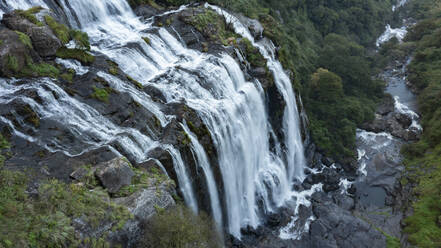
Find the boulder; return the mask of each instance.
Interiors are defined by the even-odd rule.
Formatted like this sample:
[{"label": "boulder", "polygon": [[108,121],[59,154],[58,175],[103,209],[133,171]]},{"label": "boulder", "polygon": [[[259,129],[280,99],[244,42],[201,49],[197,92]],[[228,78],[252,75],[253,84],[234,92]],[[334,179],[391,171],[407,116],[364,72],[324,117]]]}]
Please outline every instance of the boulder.
[{"label": "boulder", "polygon": [[0,45],[0,75],[9,77],[13,75],[21,70],[26,64],[26,57],[30,55],[29,49],[26,45],[21,42],[17,33],[13,31],[6,28],[0,28],[0,39],[2,42]]},{"label": "boulder", "polygon": [[124,157],[120,157],[114,159],[107,162],[102,163],[97,166],[95,173],[96,177],[100,180],[101,184],[107,189],[109,193],[117,193],[123,186],[127,186],[131,184],[131,180],[134,175],[134,173],[131,168],[126,158]]},{"label": "boulder", "polygon": [[15,12],[11,12],[4,15],[2,22],[4,25],[10,29],[19,31],[26,34],[31,38],[33,46],[35,50],[40,56],[44,57],[55,56],[56,52],[62,45],[61,41],[55,36],[51,29],[47,26],[39,26],[31,22],[25,18],[21,16]]},{"label": "boulder", "polygon": [[39,27],[38,26],[30,29],[28,32],[33,44],[34,49],[35,49],[40,56],[44,57],[55,56],[55,55],[57,51],[62,45],[61,41],[54,35],[51,29],[47,26]]},{"label": "boulder", "polygon": [[406,129],[412,124],[412,118],[410,116],[403,113],[396,113],[395,112],[394,117],[399,124],[401,124],[402,127]]}]

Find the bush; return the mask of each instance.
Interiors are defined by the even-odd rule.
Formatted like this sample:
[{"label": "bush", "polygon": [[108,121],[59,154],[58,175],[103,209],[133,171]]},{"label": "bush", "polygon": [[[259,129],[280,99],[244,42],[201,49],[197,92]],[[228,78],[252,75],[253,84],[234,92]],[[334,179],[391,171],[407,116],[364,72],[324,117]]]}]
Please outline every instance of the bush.
[{"label": "bush", "polygon": [[202,213],[198,216],[193,213],[190,209],[182,206],[178,206],[169,210],[158,209],[158,213],[147,223],[145,232],[140,242],[140,247],[153,248],[168,248],[172,247],[177,248],[191,248],[195,247],[202,248],[210,248],[223,247],[221,238],[213,221],[208,215]]}]

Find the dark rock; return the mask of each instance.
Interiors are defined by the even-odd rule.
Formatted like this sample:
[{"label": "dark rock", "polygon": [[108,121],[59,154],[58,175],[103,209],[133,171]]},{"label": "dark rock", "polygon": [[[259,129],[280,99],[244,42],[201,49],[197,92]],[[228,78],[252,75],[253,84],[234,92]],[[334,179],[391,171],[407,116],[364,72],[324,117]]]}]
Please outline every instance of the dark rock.
[{"label": "dark rock", "polygon": [[134,9],[135,14],[139,16],[143,16],[145,18],[149,18],[158,14],[159,12],[157,9],[147,4],[144,4],[139,6]]},{"label": "dark rock", "polygon": [[393,112],[395,109],[395,101],[391,95],[387,94],[384,98],[382,103],[377,107],[376,113],[377,113],[380,115],[386,115],[389,113]]},{"label": "dark rock", "polygon": [[396,120],[400,123],[403,128],[407,129],[412,123],[412,118],[408,115],[401,113],[395,113],[394,116]]},{"label": "dark rock", "polygon": [[349,194],[353,194],[353,196],[356,192],[356,187],[352,184],[348,189],[347,191]]},{"label": "dark rock", "polygon": [[[13,31],[6,28],[0,28],[0,40],[3,42],[0,45],[0,70],[1,75],[9,77],[22,70],[26,63],[26,58],[30,53],[30,49],[26,45],[21,42],[17,33]],[[16,63],[16,67],[11,66],[10,60],[15,57]]]},{"label": "dark rock", "polygon": [[330,166],[335,163],[334,159],[327,157],[322,157],[321,161],[322,161],[323,164],[329,167]]},{"label": "dark rock", "polygon": [[47,26],[40,27],[36,26],[38,27],[34,27],[28,31],[30,37],[32,41],[33,46],[40,56],[44,57],[55,56],[55,55],[57,51],[62,45],[61,41],[54,35],[51,29]]},{"label": "dark rock", "polygon": [[10,13],[5,14],[1,22],[7,27],[13,30],[16,30],[26,34],[31,38],[33,47],[41,57],[55,56],[56,51],[62,46],[61,41],[54,35],[51,29],[47,26],[43,26],[41,27],[31,22],[25,18],[21,16],[14,11]]},{"label": "dark rock", "polygon": [[134,174],[127,160],[123,157],[119,157],[107,162],[100,164],[97,166],[95,174],[105,188],[111,193],[117,193],[121,187],[131,185],[131,180]]},{"label": "dark rock", "polygon": [[275,227],[279,225],[281,221],[281,215],[277,213],[274,213],[270,214],[267,218],[267,225],[271,227]]}]

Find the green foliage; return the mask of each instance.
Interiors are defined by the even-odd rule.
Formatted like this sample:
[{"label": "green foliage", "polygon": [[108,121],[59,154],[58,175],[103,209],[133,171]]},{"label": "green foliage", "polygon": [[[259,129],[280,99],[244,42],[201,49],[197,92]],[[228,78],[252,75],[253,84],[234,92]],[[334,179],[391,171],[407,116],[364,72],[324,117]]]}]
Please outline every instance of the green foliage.
[{"label": "green foliage", "polygon": [[44,24],[37,19],[35,15],[36,14],[42,10],[44,9],[40,6],[35,6],[37,7],[33,7],[27,10],[15,10],[17,14],[18,14],[24,18],[25,18],[31,22],[39,26],[43,26]]},{"label": "green foliage", "polygon": [[252,66],[259,67],[263,67],[266,65],[266,61],[265,59],[260,52],[258,48],[254,47],[251,42],[251,41],[246,38],[242,38],[244,39],[241,39],[240,44],[243,44],[245,48],[245,55],[248,61]]},{"label": "green foliage", "polygon": [[185,21],[192,25],[205,36],[214,41],[218,41],[224,45],[228,45],[229,38],[234,38],[238,36],[235,34],[229,24],[226,23],[224,18],[215,12],[211,10],[202,8],[203,9],[196,9],[203,12],[196,14]]},{"label": "green foliage", "polygon": [[343,89],[343,81],[338,75],[325,69],[320,68],[311,76],[311,80],[306,86],[306,91],[307,107],[309,111],[310,125],[311,136],[321,150],[326,154],[341,160],[354,156],[356,127],[364,122],[373,118],[373,113],[375,108],[375,104],[366,99],[361,99],[358,97],[346,96]]},{"label": "green foliage", "polygon": [[[105,191],[101,189],[90,190],[83,186],[74,184],[66,184],[53,179],[42,183],[38,189],[38,197],[29,197],[26,192],[28,185],[27,177],[24,173],[0,169],[0,211],[0,246],[11,247],[11,243],[18,247],[79,247],[82,241],[75,236],[72,219],[79,218],[95,227],[103,222],[110,221],[119,226],[131,217],[127,209],[123,207],[112,204],[106,197]],[[100,241],[94,238],[90,238],[96,243]],[[101,244],[106,243],[101,239]]]},{"label": "green foliage", "polygon": [[63,44],[67,44],[71,39],[69,32],[70,31],[68,27],[63,24],[58,23],[54,18],[48,15],[45,15],[44,17],[45,21],[50,28],[51,28],[54,33],[60,40]]},{"label": "green foliage", "polygon": [[197,216],[188,208],[182,206],[178,206],[168,210],[159,210],[157,214],[151,219],[147,225],[147,229],[140,241],[140,247],[153,248],[167,248],[171,247],[182,248],[198,247],[203,248],[211,248],[222,247],[222,242],[214,222],[209,216],[203,213]]},{"label": "green foliage", "polygon": [[415,56],[408,68],[410,82],[418,89],[418,99],[419,109],[423,117],[421,121],[424,131],[421,141],[403,147],[402,152],[405,156],[406,174],[402,181],[406,181],[416,185],[414,192],[417,199],[412,205],[413,209],[413,215],[405,219],[406,226],[405,231],[409,236],[408,241],[417,247],[441,247],[441,142],[441,68],[441,45],[439,36],[441,32],[441,4],[439,0],[423,0],[411,2],[410,7],[416,18],[426,18],[412,27],[402,46],[407,46],[410,42],[415,50]]},{"label": "green foliage", "polygon": [[23,74],[28,75],[33,75],[37,77],[48,77],[57,78],[59,74],[59,70],[57,68],[50,64],[46,63],[40,63],[36,64],[32,63],[28,63],[26,68],[23,69]]},{"label": "green foliage", "polygon": [[72,83],[73,79],[73,78],[75,75],[75,71],[73,69],[69,69],[67,72],[60,75],[60,78],[70,83]]},{"label": "green foliage", "polygon": [[17,31],[15,31],[18,35],[21,42],[29,48],[31,49],[33,48],[31,40],[29,36],[24,33]]},{"label": "green foliage", "polygon": [[76,42],[77,46],[77,48],[84,50],[90,51],[91,47],[90,46],[89,38],[88,34],[79,30],[75,30],[71,29],[69,32],[70,37]]},{"label": "green foliage", "polygon": [[95,60],[95,57],[82,49],[71,49],[64,47],[62,47],[57,50],[56,55],[57,57],[67,59],[74,59],[79,61],[84,65],[88,65],[92,64]]}]

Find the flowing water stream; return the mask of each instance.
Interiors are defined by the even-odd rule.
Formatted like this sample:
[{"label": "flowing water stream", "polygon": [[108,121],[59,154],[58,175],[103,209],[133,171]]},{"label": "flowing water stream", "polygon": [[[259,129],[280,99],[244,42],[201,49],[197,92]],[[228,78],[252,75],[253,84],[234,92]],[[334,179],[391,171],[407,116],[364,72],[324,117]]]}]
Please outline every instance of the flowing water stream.
[{"label": "flowing water stream", "polygon": [[[219,225],[225,224],[229,232],[237,238],[241,237],[241,228],[248,226],[257,227],[265,214],[275,211],[287,201],[294,198],[298,204],[307,204],[305,193],[292,191],[293,184],[304,179],[305,158],[300,131],[299,115],[294,92],[289,77],[275,58],[274,47],[255,42],[248,29],[233,16],[214,6],[205,6],[222,13],[229,22],[233,23],[237,33],[251,40],[267,60],[267,64],[274,77],[276,85],[286,104],[283,120],[284,139],[275,143],[284,143],[283,149],[271,149],[269,138],[274,132],[269,122],[264,91],[258,81],[247,81],[239,65],[231,56],[224,54],[216,56],[189,49],[164,28],[152,28],[152,19],[142,21],[132,11],[126,0],[59,0],[71,27],[80,29],[89,35],[93,52],[104,54],[117,63],[124,72],[143,84],[157,88],[164,94],[167,103],[184,101],[188,106],[195,110],[210,132],[217,152],[224,189],[220,191],[207,155],[197,138],[189,129],[186,123],[180,123],[191,139],[191,148],[198,167],[202,168],[202,178],[206,181],[212,215]],[[199,208],[193,184],[179,150],[167,144],[162,144],[153,137],[146,136],[135,129],[117,126],[90,106],[71,97],[50,79],[39,79],[32,83],[16,87],[13,80],[3,80],[0,84],[0,105],[20,100],[27,102],[40,118],[59,122],[80,140],[72,144],[58,143],[56,137],[40,137],[37,130],[31,137],[17,130],[12,122],[0,116],[0,120],[15,130],[15,134],[25,136],[31,142],[35,142],[53,151],[61,151],[70,156],[76,156],[94,148],[117,142],[124,153],[132,155],[137,162],[145,161],[149,151],[157,147],[165,148],[172,156],[180,190],[187,205],[197,213]],[[98,72],[99,76],[107,80],[113,89],[126,93],[155,115],[163,127],[176,117],[165,114],[149,95],[105,72]],[[26,8],[39,5],[46,6],[55,4],[50,0],[7,0],[0,3],[2,13],[17,8]],[[86,74],[89,70],[73,61],[57,59],[57,62],[75,70],[80,74]],[[28,97],[20,95],[20,88],[33,88],[43,100],[40,104]],[[143,36],[150,39],[149,45],[144,41]],[[183,6],[177,12],[187,8]],[[148,32],[153,29],[158,32]]]}]

